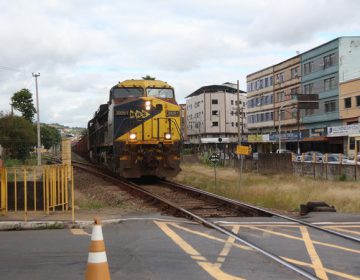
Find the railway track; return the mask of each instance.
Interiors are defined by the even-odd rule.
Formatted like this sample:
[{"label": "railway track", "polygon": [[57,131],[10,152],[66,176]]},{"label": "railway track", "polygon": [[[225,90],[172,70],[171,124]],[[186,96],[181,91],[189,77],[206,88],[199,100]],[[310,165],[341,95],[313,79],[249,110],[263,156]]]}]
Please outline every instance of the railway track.
[{"label": "railway track", "polygon": [[146,183],[140,180],[126,180],[118,178],[108,172],[100,169],[94,165],[77,162],[73,162],[74,167],[79,168],[110,180],[115,183],[127,187],[136,192],[156,200],[164,206],[163,210],[175,215],[183,216],[198,222],[234,238],[238,241],[250,247],[284,266],[292,270],[308,279],[318,279],[317,277],[303,269],[296,266],[248,241],[231,231],[212,222],[210,218],[239,217],[251,217],[255,216],[262,217],[268,217],[275,216],[313,228],[355,242],[359,243],[360,239],[333,231],[299,220],[289,217],[264,209],[213,194],[188,186],[165,180],[160,180],[155,183]]}]

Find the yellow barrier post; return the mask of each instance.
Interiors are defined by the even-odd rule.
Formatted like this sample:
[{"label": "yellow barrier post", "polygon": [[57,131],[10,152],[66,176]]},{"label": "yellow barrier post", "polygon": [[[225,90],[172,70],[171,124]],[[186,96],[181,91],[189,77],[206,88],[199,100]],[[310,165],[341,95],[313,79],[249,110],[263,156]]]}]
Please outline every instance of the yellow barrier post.
[{"label": "yellow barrier post", "polygon": [[[67,212],[69,208],[69,202],[68,191],[69,185],[68,180],[69,176],[72,181],[74,179],[72,179],[73,177],[72,170],[69,170],[67,166],[64,166],[65,176],[64,183],[65,181],[65,194],[66,208]],[[71,195],[73,195],[73,189],[71,192]],[[72,186],[73,188],[73,185]]]},{"label": "yellow barrier post", "polygon": [[49,214],[49,208],[50,192],[50,183],[49,170],[50,169],[46,168],[46,197],[47,195],[46,202],[46,213]]},{"label": "yellow barrier post", "polygon": [[5,213],[9,212],[8,211],[8,176],[7,169],[5,169]]},{"label": "yellow barrier post", "polygon": [[14,207],[16,213],[17,211],[17,173],[15,168],[14,170]]},{"label": "yellow barrier post", "polygon": [[45,184],[45,168],[43,168],[42,171],[42,183],[43,199],[43,211],[46,212],[46,200],[45,202],[46,197],[46,193],[44,192],[46,192],[45,188],[46,190],[45,186],[46,182]]},{"label": "yellow barrier post", "polygon": [[36,186],[37,183],[36,178],[37,173],[36,175],[36,166],[33,170],[34,180],[34,211],[38,210],[37,209],[36,204],[37,201],[36,196],[37,195],[36,188],[37,184]]},{"label": "yellow barrier post", "polygon": [[72,217],[72,221],[74,224],[75,220],[75,216],[74,201],[74,178],[73,167],[71,167],[71,203]]},{"label": "yellow barrier post", "polygon": [[23,182],[24,186],[24,220],[27,221],[27,193],[27,178],[26,169],[24,168]]}]

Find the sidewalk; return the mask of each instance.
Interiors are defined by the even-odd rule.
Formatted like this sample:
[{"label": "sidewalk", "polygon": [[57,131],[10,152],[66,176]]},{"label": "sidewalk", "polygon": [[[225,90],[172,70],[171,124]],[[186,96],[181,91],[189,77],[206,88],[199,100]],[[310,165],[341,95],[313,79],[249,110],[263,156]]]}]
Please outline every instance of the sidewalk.
[{"label": "sidewalk", "polygon": [[[105,208],[107,209],[95,210],[75,210],[75,222],[73,223],[71,219],[71,211],[65,212],[58,211],[56,212],[52,212],[48,215],[42,212],[28,212],[27,222],[24,221],[24,212],[9,212],[5,215],[0,213],[0,231],[13,230],[43,229],[79,228],[84,228],[92,226],[95,217],[100,218],[104,224],[117,223],[129,215],[122,213],[116,208]],[[144,215],[144,213],[139,213],[138,216]],[[130,215],[134,217],[134,214]]]}]

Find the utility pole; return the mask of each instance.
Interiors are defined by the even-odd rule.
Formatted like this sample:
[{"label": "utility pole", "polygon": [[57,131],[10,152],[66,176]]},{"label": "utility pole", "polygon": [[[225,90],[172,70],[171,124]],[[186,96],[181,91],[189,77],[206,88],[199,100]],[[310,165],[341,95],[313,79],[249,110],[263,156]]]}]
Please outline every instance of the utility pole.
[{"label": "utility pole", "polygon": [[237,125],[238,129],[238,144],[241,145],[241,138],[240,121],[240,99],[239,84],[239,80],[237,80],[237,119],[238,127]]},{"label": "utility pole", "polygon": [[37,165],[40,166],[41,164],[41,150],[40,152],[41,146],[40,129],[40,125],[39,106],[39,101],[38,90],[38,86],[37,77],[41,76],[40,75],[40,73],[32,73],[32,76],[35,77],[36,91],[36,102],[37,120]]}]

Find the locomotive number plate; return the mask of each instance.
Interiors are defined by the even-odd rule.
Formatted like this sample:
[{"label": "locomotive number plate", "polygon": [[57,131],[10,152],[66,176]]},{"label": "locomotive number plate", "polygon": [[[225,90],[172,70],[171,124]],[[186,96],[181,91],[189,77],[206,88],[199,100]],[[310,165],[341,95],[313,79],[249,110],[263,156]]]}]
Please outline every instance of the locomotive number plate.
[{"label": "locomotive number plate", "polygon": [[128,116],[129,115],[129,111],[125,111],[117,110],[116,112],[115,110],[115,115],[120,116]]},{"label": "locomotive number plate", "polygon": [[179,117],[180,116],[180,112],[178,111],[166,111],[166,116],[169,117]]}]

